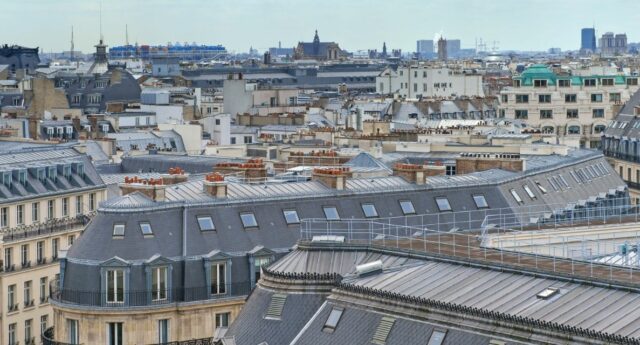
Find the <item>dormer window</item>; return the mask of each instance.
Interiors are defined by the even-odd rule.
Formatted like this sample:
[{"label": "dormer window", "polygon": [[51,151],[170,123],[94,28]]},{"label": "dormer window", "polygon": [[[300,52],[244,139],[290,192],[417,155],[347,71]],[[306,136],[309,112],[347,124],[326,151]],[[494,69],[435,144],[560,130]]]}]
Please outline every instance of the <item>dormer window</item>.
[{"label": "dormer window", "polygon": [[534,80],[534,87],[547,87],[547,80],[543,79],[539,80]]},{"label": "dormer window", "polygon": [[106,301],[109,303],[124,303],[124,269],[109,269],[106,273]]}]

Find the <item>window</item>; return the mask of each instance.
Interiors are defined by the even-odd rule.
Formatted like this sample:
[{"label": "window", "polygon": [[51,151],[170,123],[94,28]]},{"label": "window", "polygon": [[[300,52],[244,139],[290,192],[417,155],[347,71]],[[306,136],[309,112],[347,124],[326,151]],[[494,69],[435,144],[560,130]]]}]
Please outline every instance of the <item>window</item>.
[{"label": "window", "polygon": [[211,217],[209,216],[198,216],[197,219],[199,227],[201,231],[214,231],[215,227]]},{"label": "window", "polygon": [[15,345],[19,342],[17,342],[16,329],[16,323],[11,323],[13,324],[9,324],[8,331],[8,344],[11,345]]},{"label": "window", "polygon": [[75,237],[74,235],[70,235],[68,236],[67,237],[67,244],[69,247],[73,245]]},{"label": "window", "polygon": [[561,291],[557,288],[553,287],[550,287],[545,289],[536,295],[537,298],[542,299],[548,299],[553,296],[559,293]]},{"label": "window", "polygon": [[601,94],[591,94],[591,102],[594,102],[599,103],[603,101],[603,95]]},{"label": "window", "polygon": [[597,79],[585,79],[584,82],[584,86],[591,87],[595,87],[597,83],[596,80]]},{"label": "window", "polygon": [[244,142],[245,144],[249,144],[252,143],[252,138],[253,140],[252,136],[244,136]]},{"label": "window", "polygon": [[322,331],[328,333],[333,333],[337,327],[338,324],[345,309],[337,307],[333,307],[323,327]]},{"label": "window", "polygon": [[41,303],[45,303],[47,300],[47,294],[46,289],[47,291],[47,286],[48,278],[46,277],[41,277],[40,280],[40,301]]},{"label": "window", "polygon": [[62,199],[62,215],[63,217],[67,217],[69,214],[69,199],[70,198],[66,197]]},{"label": "window", "polygon": [[53,239],[52,240],[52,254],[54,261],[58,256],[59,239],[55,238]]},{"label": "window", "polygon": [[2,207],[0,213],[0,226],[3,228],[5,228],[9,226],[9,208],[7,207]]},{"label": "window", "polygon": [[568,129],[568,134],[580,134],[580,127],[575,125],[573,126],[569,126]]},{"label": "window", "polygon": [[158,320],[158,343],[160,344],[164,344],[169,342],[169,320],[167,319],[160,319],[162,320]]},{"label": "window", "polygon": [[68,335],[67,339],[70,344],[79,344],[79,336],[78,321],[76,320],[71,319],[67,319],[67,329]]},{"label": "window", "polygon": [[513,86],[516,87],[520,87],[521,85],[521,80],[516,79],[514,80],[513,81]]},{"label": "window", "polygon": [[112,303],[124,303],[124,271],[121,269],[111,269],[106,271],[106,285],[107,295],[106,293],[107,302]]},{"label": "window", "polygon": [[101,99],[101,95],[99,94],[91,94],[87,96],[88,103],[91,104],[100,104]]},{"label": "window", "polygon": [[614,79],[610,78],[605,78],[601,79],[601,85],[606,86],[613,86],[614,84]]},{"label": "window", "polygon": [[560,187],[553,178],[547,178],[547,179],[549,183],[555,191],[559,191],[560,189]]},{"label": "window", "polygon": [[213,263],[210,268],[211,279],[210,292],[211,295],[226,294],[226,263]]},{"label": "window", "polygon": [[37,203],[32,203],[32,222],[36,223],[39,222],[39,203],[35,202]]},{"label": "window", "polygon": [[511,189],[510,192],[514,198],[518,203],[523,203],[523,201],[517,192],[513,189]]},{"label": "window", "polygon": [[72,95],[72,104],[79,104],[81,100],[81,94],[76,94]]},{"label": "window", "polygon": [[13,284],[8,286],[8,297],[7,302],[9,311],[12,311],[17,310],[16,291],[16,286],[17,285]]},{"label": "window", "polygon": [[366,204],[362,204],[361,207],[363,211],[366,218],[373,218],[378,216],[378,214],[374,204],[368,203]]},{"label": "window", "polygon": [[609,97],[610,102],[614,102],[617,103],[621,102],[621,94],[619,93],[611,93],[610,92]]},{"label": "window", "polygon": [[416,213],[414,207],[411,200],[402,200],[400,201],[399,202],[400,206],[404,215],[414,214]]},{"label": "window", "polygon": [[566,188],[570,188],[570,186],[566,180],[563,175],[558,175],[559,180],[561,184],[565,186]]},{"label": "window", "polygon": [[21,245],[21,263],[22,267],[26,267],[29,266],[30,262],[29,261],[29,246],[28,244],[25,244]]},{"label": "window", "polygon": [[577,101],[577,95],[575,94],[566,94],[565,97],[565,103],[576,103]]},{"label": "window", "polygon": [[439,345],[443,344],[443,342],[447,333],[446,330],[442,330],[434,329],[430,337],[427,345]]},{"label": "window", "polygon": [[216,326],[215,324],[216,329],[218,328],[225,327],[225,328],[229,326],[230,313],[228,312],[224,313],[216,313]]},{"label": "window", "polygon": [[571,85],[571,81],[567,79],[560,79],[558,82],[559,87],[570,87]]},{"label": "window", "polygon": [[153,232],[150,223],[146,222],[140,222],[139,225],[141,231],[144,236],[153,235]]},{"label": "window", "polygon": [[473,195],[473,199],[475,204],[478,209],[486,208],[490,207],[489,206],[484,196],[485,195]]},{"label": "window", "polygon": [[12,249],[10,246],[9,248],[5,248],[4,255],[4,265],[5,271],[9,271],[12,270]]},{"label": "window", "polygon": [[543,119],[552,119],[553,117],[552,110],[540,110],[540,118]]},{"label": "window", "polygon": [[89,211],[93,211],[95,210],[96,202],[96,193],[90,193],[89,196]]},{"label": "window", "polygon": [[112,322],[108,323],[108,345],[122,345],[123,343],[122,335],[123,323],[119,322]]},{"label": "window", "polygon": [[45,242],[43,241],[38,241],[37,244],[37,261],[38,263],[42,263],[45,257],[45,252],[44,254],[45,248],[44,249]]},{"label": "window", "polygon": [[47,203],[47,219],[50,220],[55,218],[55,200],[48,200]]},{"label": "window", "polygon": [[36,339],[32,339],[32,323],[32,319],[27,319],[29,320],[25,320],[24,327],[25,345],[28,344],[32,344],[32,340],[34,341]]},{"label": "window", "polygon": [[636,78],[627,78],[627,85],[638,85],[638,79]]},{"label": "window", "polygon": [[43,334],[46,331],[48,327],[47,328],[48,322],[48,315],[45,314],[40,317],[40,326],[41,332],[39,333]]},{"label": "window", "polygon": [[300,222],[298,215],[296,210],[283,210],[283,214],[286,222],[288,225],[293,224],[299,224]]},{"label": "window", "polygon": [[447,198],[445,197],[436,197],[435,200],[439,210],[442,211],[450,211],[452,210],[449,202]]},{"label": "window", "polygon": [[549,94],[540,94],[539,93],[538,98],[539,103],[551,103],[551,95]]},{"label": "window", "polygon": [[515,110],[515,118],[518,119],[527,119],[528,117],[528,111],[526,110]]},{"label": "window", "polygon": [[256,283],[260,278],[261,272],[261,270],[262,266],[267,265],[269,264],[271,260],[270,257],[255,257],[254,260],[254,278]]},{"label": "window", "polygon": [[528,103],[529,101],[529,95],[525,94],[516,94],[516,103]]},{"label": "window", "polygon": [[24,205],[17,205],[16,211],[17,215],[17,224],[19,225],[23,225],[24,223]]},{"label": "window", "polygon": [[340,220],[340,217],[336,208],[337,207],[331,206],[324,206],[323,209],[325,216],[326,219],[329,220]]},{"label": "window", "polygon": [[167,295],[168,289],[167,290],[168,274],[168,267],[154,267],[152,270],[152,301],[159,301],[167,299]]},{"label": "window", "polygon": [[33,302],[31,293],[32,289],[32,281],[25,281],[24,284],[23,288],[23,292],[24,304],[25,308],[32,306],[33,306]]},{"label": "window", "polygon": [[581,183],[581,182],[578,177],[574,171],[571,171],[569,172],[571,176],[572,176],[576,183]]},{"label": "window", "polygon": [[578,118],[578,109],[567,109],[567,118]]},{"label": "window", "polygon": [[113,229],[113,236],[116,237],[124,237],[125,231],[125,225],[123,224],[114,224]]},{"label": "window", "polygon": [[258,227],[258,226],[257,222],[253,213],[241,213],[240,216],[244,228],[247,228]]},{"label": "window", "polygon": [[534,80],[534,87],[546,87],[547,85],[547,80]]},{"label": "window", "polygon": [[604,109],[592,109],[592,117],[595,118],[603,118],[604,116]]},{"label": "window", "polygon": [[523,187],[528,196],[533,200],[537,198],[536,197],[535,195],[529,187],[528,185],[524,185]]},{"label": "window", "polygon": [[555,129],[554,128],[553,126],[546,126],[542,127],[542,133],[545,134],[553,134]]},{"label": "window", "polygon": [[502,103],[508,103],[508,95],[504,94],[505,95],[501,95],[501,99]]},{"label": "window", "polygon": [[77,196],[76,197],[76,215],[81,215],[83,210],[83,196],[81,195]]}]

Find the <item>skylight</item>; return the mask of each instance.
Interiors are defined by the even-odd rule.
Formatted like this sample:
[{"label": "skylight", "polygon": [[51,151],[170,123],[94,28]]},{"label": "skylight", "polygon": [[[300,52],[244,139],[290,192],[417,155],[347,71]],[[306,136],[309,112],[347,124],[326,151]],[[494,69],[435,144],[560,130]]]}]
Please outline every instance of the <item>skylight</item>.
[{"label": "skylight", "polygon": [[215,226],[210,216],[198,216],[197,219],[199,227],[201,231],[213,231],[215,230]]},{"label": "skylight", "polygon": [[400,206],[404,215],[412,214],[416,214],[415,209],[411,201],[409,200],[401,200],[400,202],[399,200]]},{"label": "skylight", "polygon": [[143,222],[139,224],[139,225],[143,235],[153,235],[153,232],[150,223],[146,222]]},{"label": "skylight", "polygon": [[543,187],[539,181],[535,181],[535,183],[539,190],[544,194],[548,193],[547,192],[546,188]]},{"label": "skylight", "polygon": [[511,189],[510,192],[514,198],[518,203],[523,203],[523,201],[517,192],[513,189]]},{"label": "skylight", "polygon": [[344,308],[334,307],[331,311],[324,325],[322,330],[323,332],[332,333],[334,332],[339,322],[344,311]]},{"label": "skylight", "polygon": [[452,210],[449,202],[447,198],[443,197],[437,197],[435,200],[440,211],[450,211]]},{"label": "skylight", "polygon": [[548,299],[553,296],[559,293],[561,291],[557,288],[552,287],[548,287],[536,295],[537,298],[542,299]]},{"label": "skylight", "polygon": [[571,171],[569,172],[570,174],[576,182],[577,183],[581,183],[581,182],[578,177],[574,171]]},{"label": "skylight", "polygon": [[536,197],[535,195],[529,187],[528,185],[524,185],[523,187],[527,194],[531,199],[536,199]]},{"label": "skylight", "polygon": [[113,236],[122,237],[124,236],[125,232],[125,225],[123,224],[114,224],[113,229]]},{"label": "skylight", "polygon": [[369,203],[367,204],[362,204],[361,206],[366,218],[370,218],[377,217],[378,215],[377,211],[374,204]]},{"label": "skylight", "polygon": [[242,213],[241,215],[240,213],[241,220],[245,229],[246,228],[258,227],[258,225],[255,217],[253,213]]},{"label": "skylight", "polygon": [[442,330],[434,329],[430,337],[427,345],[441,345],[443,342],[447,333],[447,331],[446,330]]},{"label": "skylight", "polygon": [[485,195],[473,195],[473,199],[478,209],[484,208],[488,208],[489,206],[484,196]]},{"label": "skylight", "polygon": [[331,206],[325,206],[327,207],[323,207],[324,215],[325,213],[325,218],[328,220],[340,220],[340,217],[336,208],[337,207]]},{"label": "skylight", "polygon": [[548,181],[554,190],[557,191],[560,189],[558,185],[556,183],[552,178],[547,178]]},{"label": "skylight", "polygon": [[287,224],[299,224],[300,222],[298,215],[296,210],[283,210],[283,214],[285,218]]}]

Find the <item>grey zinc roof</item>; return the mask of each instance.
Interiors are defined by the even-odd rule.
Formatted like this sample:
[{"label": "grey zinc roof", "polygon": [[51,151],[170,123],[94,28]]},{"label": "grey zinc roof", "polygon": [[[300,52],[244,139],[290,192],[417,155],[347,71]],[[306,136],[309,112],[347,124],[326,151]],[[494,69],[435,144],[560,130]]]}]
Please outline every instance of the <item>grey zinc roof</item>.
[{"label": "grey zinc roof", "polygon": [[163,173],[167,172],[169,168],[178,166],[190,173],[208,173],[212,171],[215,164],[223,162],[244,162],[244,159],[236,159],[228,157],[216,156],[191,156],[180,154],[152,154],[148,155],[140,155],[124,157],[121,164],[123,173],[152,172]]},{"label": "grey zinc roof", "polygon": [[362,152],[356,156],[349,160],[345,165],[353,167],[374,168],[391,172],[392,170],[383,163],[372,156],[368,153]]},{"label": "grey zinc roof", "polygon": [[146,132],[132,132],[110,133],[106,134],[108,138],[115,139],[117,147],[126,152],[133,150],[133,146],[137,146],[137,150],[145,151],[148,145],[153,145],[158,149],[169,149],[178,152],[185,152],[184,144],[181,136],[173,130],[168,131],[160,131],[156,132],[152,131]]}]

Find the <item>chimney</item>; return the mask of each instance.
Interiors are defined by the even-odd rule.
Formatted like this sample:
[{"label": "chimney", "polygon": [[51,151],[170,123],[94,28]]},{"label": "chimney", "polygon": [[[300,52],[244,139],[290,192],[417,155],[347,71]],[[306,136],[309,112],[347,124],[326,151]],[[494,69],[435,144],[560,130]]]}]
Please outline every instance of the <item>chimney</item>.
[{"label": "chimney", "polygon": [[635,106],[634,109],[634,114],[635,116],[639,116],[640,114],[640,106]]},{"label": "chimney", "polygon": [[211,196],[215,198],[224,198],[228,196],[227,191],[228,187],[223,175],[216,172],[206,175],[203,184],[203,188],[204,192]]},{"label": "chimney", "polygon": [[312,175],[312,181],[318,181],[330,188],[338,190],[342,190],[346,189],[346,181],[348,177],[352,175],[350,168],[346,167],[337,167],[333,168],[314,168]]},{"label": "chimney", "polygon": [[393,169],[393,175],[402,177],[402,178],[411,183],[414,183],[418,185],[422,185],[425,183],[426,169],[419,165],[413,164],[408,164],[396,163]]},{"label": "chimney", "polygon": [[246,182],[251,183],[262,183],[266,178],[267,170],[262,158],[255,158],[247,160],[245,163],[217,163],[214,170],[224,175],[231,174],[236,174],[246,179]]},{"label": "chimney", "polygon": [[137,177],[125,177],[125,182],[119,185],[121,190],[122,195],[125,195],[136,192],[139,192],[145,195],[155,201],[165,201],[165,191],[166,185],[163,184],[162,179],[141,179]]},{"label": "chimney", "polygon": [[76,131],[76,132],[80,133],[79,132],[83,130],[82,129],[80,119],[79,117],[74,117],[72,120],[72,125]]},{"label": "chimney", "polygon": [[168,169],[168,174],[162,174],[161,177],[163,185],[171,185],[188,181],[189,174],[184,172],[183,168],[177,167],[173,167]]},{"label": "chimney", "polygon": [[499,169],[516,172],[524,171],[524,161],[520,158],[519,154],[470,154],[467,156],[456,158],[456,174],[460,175],[469,173],[494,169]]}]

